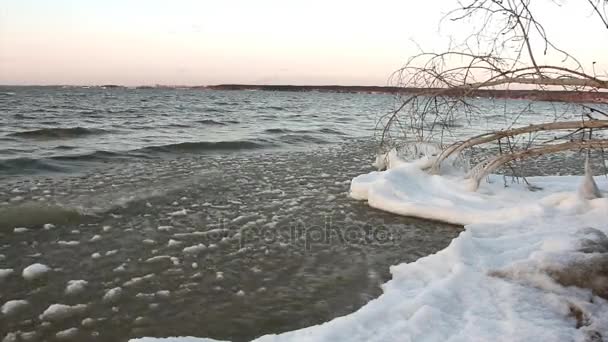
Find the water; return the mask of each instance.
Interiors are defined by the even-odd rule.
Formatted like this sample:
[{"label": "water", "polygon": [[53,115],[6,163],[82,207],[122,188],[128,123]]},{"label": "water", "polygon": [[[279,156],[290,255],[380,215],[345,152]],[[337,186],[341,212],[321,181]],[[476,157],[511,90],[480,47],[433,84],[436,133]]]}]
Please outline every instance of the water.
[{"label": "water", "polygon": [[30,173],[74,171],[88,162],[122,159],[155,157],[160,154],[191,153],[301,147],[339,142],[356,137],[370,137],[378,115],[394,101],[391,96],[352,94],[310,94],[282,92],[272,93],[248,91],[238,92],[206,91],[199,90],[121,89],[38,87],[11,88],[3,87],[0,92],[0,176]]},{"label": "water", "polygon": [[[75,341],[124,341],[131,337],[187,335],[242,341],[262,335],[302,328],[352,312],[382,293],[379,286],[390,278],[389,265],[413,261],[443,248],[461,231],[461,227],[397,216],[372,209],[347,197],[351,178],[370,171],[376,144],[371,140],[377,117],[393,108],[394,97],[384,95],[250,92],[144,89],[93,89],[49,87],[4,88],[0,89],[0,269],[13,269],[13,273],[0,277],[0,305],[19,298],[29,303],[14,313],[0,316],[0,338],[12,332],[35,340],[50,340],[66,329]],[[47,323],[39,317],[51,304],[84,305],[87,307]],[[462,122],[454,135],[460,136],[501,124],[499,116],[473,125]],[[48,265],[53,270],[40,279],[27,281],[20,272],[33,262]],[[65,293],[70,280],[88,281],[81,293]],[[120,296],[104,299],[109,290],[120,288]],[[479,103],[491,107],[485,99]]]}]

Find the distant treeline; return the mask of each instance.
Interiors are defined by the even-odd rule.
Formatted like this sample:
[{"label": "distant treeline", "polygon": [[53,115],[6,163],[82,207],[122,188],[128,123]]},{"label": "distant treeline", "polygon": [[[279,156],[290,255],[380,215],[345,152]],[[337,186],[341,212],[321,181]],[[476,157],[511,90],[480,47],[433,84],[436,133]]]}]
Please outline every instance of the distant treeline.
[{"label": "distant treeline", "polygon": [[608,103],[608,92],[593,92],[559,91],[521,90],[492,90],[482,89],[474,90],[452,89],[411,88],[395,87],[369,86],[340,86],[336,85],[314,86],[280,85],[256,85],[234,84],[223,84],[219,85],[195,87],[196,88],[218,90],[249,90],[272,91],[311,92],[311,91],[341,93],[380,93],[395,94],[399,93],[408,94],[418,93],[425,94],[430,94],[441,90],[445,96],[464,96],[475,97],[498,98],[523,99],[541,101],[580,102],[593,102]]}]

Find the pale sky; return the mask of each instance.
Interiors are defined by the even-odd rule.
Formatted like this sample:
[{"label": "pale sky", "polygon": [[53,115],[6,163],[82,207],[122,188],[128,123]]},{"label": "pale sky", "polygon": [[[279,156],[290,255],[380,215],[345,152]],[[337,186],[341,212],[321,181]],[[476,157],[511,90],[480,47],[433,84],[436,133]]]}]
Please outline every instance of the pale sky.
[{"label": "pale sky", "polygon": [[[400,67],[409,56],[417,52],[417,45],[429,50],[439,50],[446,42],[448,32],[438,30],[438,21],[445,12],[455,6],[457,0],[305,0],[102,0],[0,0],[0,84],[109,84],[139,85],[146,84],[198,85],[227,83],[381,85],[385,85],[391,72]],[[589,30],[590,21],[595,21],[583,0],[569,0],[565,6],[580,5],[578,9],[556,12],[547,8],[547,25],[562,47],[574,52],[586,64],[608,60],[608,31],[598,23]],[[566,20],[562,14],[577,12],[577,17]]]}]

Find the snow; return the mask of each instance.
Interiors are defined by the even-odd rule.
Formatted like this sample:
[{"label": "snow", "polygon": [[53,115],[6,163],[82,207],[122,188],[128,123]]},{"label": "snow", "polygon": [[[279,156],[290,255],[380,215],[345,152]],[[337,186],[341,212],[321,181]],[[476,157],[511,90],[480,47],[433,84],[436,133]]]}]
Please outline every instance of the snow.
[{"label": "snow", "polygon": [[52,304],[39,316],[40,320],[45,321],[60,321],[65,319],[79,314],[85,311],[88,305],[83,304],[71,305],[73,306],[62,304]]},{"label": "snow", "polygon": [[84,280],[69,280],[65,290],[65,294],[68,295],[76,295],[83,292],[85,288],[88,284],[88,282]]},{"label": "snow", "polygon": [[39,278],[43,276],[52,270],[47,266],[43,264],[37,263],[36,263],[27,267],[23,270],[22,275],[26,280],[34,280]]},{"label": "snow", "polygon": [[[275,335],[265,335],[256,340],[261,342],[312,341],[583,341],[608,335],[608,291],[605,277],[606,259],[608,251],[608,201],[606,197],[608,179],[596,176],[593,183],[586,177],[570,176],[532,177],[527,180],[541,190],[529,191],[524,184],[504,183],[502,176],[491,175],[475,192],[463,173],[451,172],[446,175],[431,175],[422,170],[429,163],[428,159],[409,163],[393,160],[388,162],[389,170],[358,176],[351,182],[351,197],[367,201],[372,207],[402,215],[429,219],[464,225],[464,231],[443,250],[415,261],[391,267],[392,279],[382,286],[383,294],[355,312],[319,325]],[[199,342],[208,340],[191,337],[162,339],[141,338],[131,341]]]},{"label": "snow", "polygon": [[23,309],[30,304],[25,300],[11,300],[4,303],[0,309],[0,312],[4,315],[10,315],[14,314]]}]

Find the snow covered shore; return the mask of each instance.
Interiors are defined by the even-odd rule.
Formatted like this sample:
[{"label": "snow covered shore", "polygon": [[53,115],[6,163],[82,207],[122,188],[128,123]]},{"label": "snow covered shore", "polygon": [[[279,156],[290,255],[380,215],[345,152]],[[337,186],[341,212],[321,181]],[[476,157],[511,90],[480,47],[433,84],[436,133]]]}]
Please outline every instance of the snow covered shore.
[{"label": "snow covered shore", "polygon": [[[370,206],[402,215],[414,216],[465,225],[465,230],[445,249],[411,263],[391,267],[392,280],[383,285],[383,294],[356,312],[320,325],[276,335],[263,336],[256,341],[489,341],[597,341],[608,337],[608,240],[608,198],[586,199],[578,192],[583,176],[530,177],[528,181],[540,189],[531,191],[521,184],[504,183],[502,176],[492,176],[475,192],[470,191],[470,184],[458,173],[448,176],[430,175],[420,169],[421,163],[399,163],[386,171],[369,173],[352,179],[351,196],[368,202]],[[210,340],[186,337],[160,340],[166,341],[195,342]],[[602,177],[595,179],[605,198],[608,181]],[[131,341],[150,342],[160,339],[143,338]]]}]

